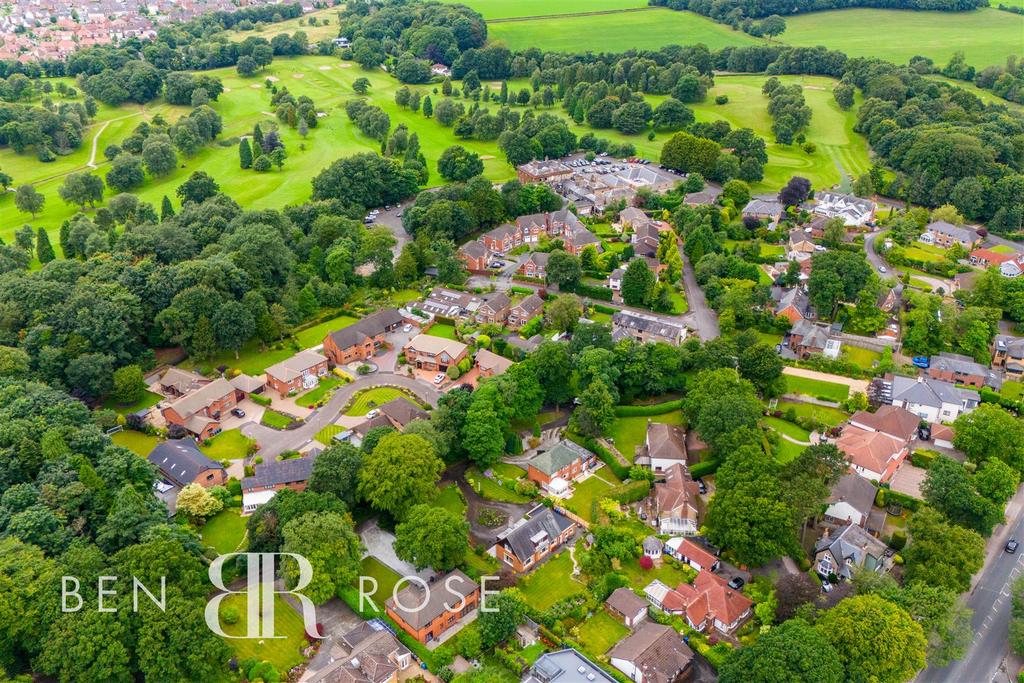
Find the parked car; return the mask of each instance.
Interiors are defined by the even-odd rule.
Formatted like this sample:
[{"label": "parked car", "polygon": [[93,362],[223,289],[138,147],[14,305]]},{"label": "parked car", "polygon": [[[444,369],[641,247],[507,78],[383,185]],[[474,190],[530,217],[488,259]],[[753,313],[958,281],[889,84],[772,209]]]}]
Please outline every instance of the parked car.
[{"label": "parked car", "polygon": [[822,582],[822,586],[821,587],[823,592],[828,593],[832,591],[833,587],[831,583],[826,580]]},{"label": "parked car", "polygon": [[231,414],[235,416],[235,417],[242,418],[246,416],[245,411],[239,408],[235,408],[231,410]]},{"label": "parked car", "polygon": [[367,412],[365,416],[368,420],[374,418],[380,414],[380,413],[379,409],[371,409],[371,410]]},{"label": "parked car", "polygon": [[912,360],[913,365],[920,368],[925,369],[929,368],[930,364],[929,356],[914,356]]},{"label": "parked car", "polygon": [[403,332],[408,333],[412,331],[412,325],[410,324],[406,324],[403,328]]},{"label": "parked car", "polygon": [[707,494],[707,486],[705,482],[701,478],[698,478],[694,481],[697,483],[700,494]]},{"label": "parked car", "polygon": [[927,441],[931,440],[931,427],[927,425],[921,425],[918,429],[918,438],[923,441]]},{"label": "parked car", "polygon": [[434,377],[433,382],[434,384],[438,384],[442,383],[446,376],[444,373],[439,373]]},{"label": "parked car", "polygon": [[1011,538],[1006,544],[1004,548],[1005,552],[1011,554],[1015,554],[1017,551],[1019,543],[1015,538]]},{"label": "parked car", "polygon": [[887,268],[884,266],[880,266],[879,268],[879,272],[883,274],[887,273]]},{"label": "parked car", "polygon": [[729,580],[728,585],[731,589],[738,590],[742,588],[745,584],[745,580],[740,576],[736,576]]}]

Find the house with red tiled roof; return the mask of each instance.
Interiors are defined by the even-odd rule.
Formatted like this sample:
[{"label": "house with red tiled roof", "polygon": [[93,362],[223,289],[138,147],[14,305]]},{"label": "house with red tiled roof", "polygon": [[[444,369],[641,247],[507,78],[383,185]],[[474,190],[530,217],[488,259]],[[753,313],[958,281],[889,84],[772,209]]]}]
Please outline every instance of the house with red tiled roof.
[{"label": "house with red tiled roof", "polygon": [[870,431],[851,425],[843,427],[842,434],[836,442],[837,448],[845,454],[852,470],[863,477],[883,483],[889,480],[909,453],[908,442],[877,431]]},{"label": "house with red tiled roof", "polygon": [[908,441],[913,439],[921,420],[918,416],[903,408],[891,405],[882,405],[873,413],[866,411],[858,411],[849,418],[849,423],[854,426],[867,431],[880,432],[893,438]]},{"label": "house with red tiled roof", "polygon": [[674,590],[657,580],[645,587],[645,593],[651,603],[667,613],[684,615],[691,628],[703,632],[711,628],[726,634],[732,634],[752,613],[753,601],[741,593],[730,587],[725,579],[703,569],[698,574],[693,584],[679,584]]},{"label": "house with red tiled roof", "polygon": [[686,563],[697,571],[716,571],[720,565],[719,558],[690,539],[681,537],[668,539],[664,545],[665,553],[678,560]]}]

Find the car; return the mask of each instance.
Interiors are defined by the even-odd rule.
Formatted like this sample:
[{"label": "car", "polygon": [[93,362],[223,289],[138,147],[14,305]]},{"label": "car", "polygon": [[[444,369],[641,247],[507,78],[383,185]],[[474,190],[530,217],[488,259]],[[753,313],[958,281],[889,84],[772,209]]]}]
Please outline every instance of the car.
[{"label": "car", "polygon": [[827,248],[821,245],[815,245],[814,248],[816,252],[825,252]]},{"label": "car", "polygon": [[374,218],[372,217],[367,217],[365,218],[364,219],[364,224],[373,224],[374,222]]},{"label": "car", "polygon": [[489,267],[493,269],[502,268],[504,265],[504,263],[500,261],[494,261],[489,264]]},{"label": "car", "polygon": [[644,512],[640,512],[639,515],[640,519],[644,521],[648,520],[647,519],[647,514]]},{"label": "car", "polygon": [[397,217],[401,218],[403,215],[403,211],[399,211],[396,215]]},{"label": "car", "polygon": [[433,379],[433,384],[438,384],[442,383],[446,376],[444,373],[438,373]]},{"label": "car", "polygon": [[410,324],[406,324],[403,328],[403,332],[408,333],[412,331],[412,325]]},{"label": "car", "polygon": [[918,436],[919,440],[924,441],[931,441],[931,427],[927,425],[923,425],[918,428]]},{"label": "car", "polygon": [[231,414],[235,416],[235,417],[242,418],[246,416],[245,411],[239,408],[235,408],[231,410]]},{"label": "car", "polygon": [[918,368],[927,369],[930,365],[930,361],[928,356],[916,356],[912,358],[912,364]]},{"label": "car", "polygon": [[1006,544],[1004,548],[1004,552],[1011,554],[1016,554],[1019,544],[1015,538],[1011,538]]},{"label": "car", "polygon": [[738,590],[742,588],[745,584],[745,580],[740,576],[736,576],[728,581],[728,586],[734,590]]},{"label": "car", "polygon": [[879,272],[883,274],[887,273],[887,268],[884,266],[880,266],[879,268]]},{"label": "car", "polygon": [[821,587],[823,592],[828,593],[832,591],[833,587],[831,583],[826,580],[822,582],[822,586]]},{"label": "car", "polygon": [[706,494],[708,489],[706,483],[700,478],[698,478],[694,481],[697,483],[700,494]]},{"label": "car", "polygon": [[366,419],[372,419],[378,416],[380,413],[379,409],[372,409],[365,414]]}]

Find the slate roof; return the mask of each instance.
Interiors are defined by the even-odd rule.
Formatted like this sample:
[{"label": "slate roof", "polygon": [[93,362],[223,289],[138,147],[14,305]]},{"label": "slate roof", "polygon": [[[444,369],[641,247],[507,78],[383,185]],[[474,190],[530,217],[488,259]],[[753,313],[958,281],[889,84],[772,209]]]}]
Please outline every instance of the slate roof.
[{"label": "slate roof", "polygon": [[496,292],[485,298],[484,302],[481,306],[482,309],[485,306],[493,312],[496,313],[508,308],[511,304],[511,300],[508,295],[502,292]]},{"label": "slate roof", "polygon": [[634,207],[628,207],[619,212],[619,218],[620,222],[634,225],[642,221],[648,220],[647,216],[641,209]]},{"label": "slate roof", "polygon": [[485,245],[479,241],[475,240],[466,243],[460,247],[460,252],[472,258],[485,258],[489,253],[489,251]]},{"label": "slate roof", "polygon": [[185,419],[206,408],[215,401],[233,393],[236,389],[225,379],[221,377],[170,404],[171,408]]},{"label": "slate roof", "polygon": [[406,398],[402,397],[397,397],[379,406],[379,411],[393,420],[403,427],[414,420],[421,419],[428,419],[429,415],[426,411]]},{"label": "slate roof", "polygon": [[516,235],[518,229],[516,225],[505,223],[485,233],[484,236],[493,238],[498,240],[502,240],[507,237]]},{"label": "slate roof", "polygon": [[646,611],[647,606],[647,602],[627,587],[619,587],[608,598],[605,602],[606,606],[623,615],[631,617],[642,611]]},{"label": "slate roof", "polygon": [[304,375],[310,369],[328,361],[327,357],[317,352],[310,350],[305,350],[297,353],[291,357],[269,367],[265,371],[267,375],[285,382],[289,382]]},{"label": "slate roof", "polygon": [[571,441],[563,439],[548,450],[539,453],[529,460],[528,464],[547,475],[551,476],[577,460],[586,460],[594,455],[586,449]]},{"label": "slate roof", "polygon": [[310,456],[260,464],[256,465],[254,476],[243,478],[241,485],[243,490],[250,490],[266,487],[304,482],[309,479],[316,457]]},{"label": "slate roof", "polygon": [[408,648],[399,642],[396,637],[381,620],[375,619],[368,622],[363,622],[352,630],[336,638],[330,645],[329,655],[331,660],[324,668],[306,679],[307,683],[383,683],[390,680],[398,670],[397,662],[400,658],[410,654]]},{"label": "slate roof", "polygon": [[528,674],[523,678],[522,683],[581,683],[585,681],[589,683],[616,683],[616,679],[613,678],[575,649],[565,649],[559,651],[542,654],[536,661]]},{"label": "slate roof", "polygon": [[[473,594],[478,588],[476,583],[460,570],[456,569],[435,581],[433,590],[426,591],[426,596],[422,586],[417,583],[411,583],[399,593],[398,602],[392,596],[386,600],[386,604],[404,620],[408,625],[417,630],[429,624],[448,611],[445,607],[445,603],[456,607],[460,599]],[[403,605],[417,607],[422,604],[421,608],[415,611],[403,608]],[[439,587],[446,587],[441,591]]]},{"label": "slate roof", "polygon": [[1024,359],[1024,338],[1007,335],[997,335],[995,338],[995,347],[996,351],[1004,351],[1010,358],[1017,359]]},{"label": "slate roof", "polygon": [[175,367],[169,367],[159,379],[159,384],[164,387],[172,388],[180,394],[184,394],[195,390],[208,383],[208,380],[200,374]]},{"label": "slate roof", "polygon": [[779,299],[774,311],[776,315],[780,314],[782,311],[791,306],[803,316],[806,317],[810,304],[807,294],[799,287],[794,287],[784,291]]},{"label": "slate roof", "polygon": [[148,461],[159,469],[161,475],[180,487],[190,484],[203,472],[214,469],[225,470],[222,464],[211,459],[201,452],[192,439],[179,439],[161,442],[151,450],[147,457]]},{"label": "slate roof", "polygon": [[986,384],[997,387],[1002,384],[999,377],[992,371],[984,365],[978,363],[972,358],[966,355],[944,352],[930,358],[930,369],[957,374],[979,376],[983,378]]},{"label": "slate roof", "polygon": [[507,544],[516,557],[523,561],[533,555],[539,542],[535,540],[543,533],[546,537],[540,540],[552,541],[576,523],[559,513],[542,505],[538,505],[527,513],[529,518],[524,517],[511,528],[499,535],[498,542]]},{"label": "slate roof", "polygon": [[648,621],[616,644],[607,655],[611,658],[624,660],[631,663],[642,672],[644,683],[672,683],[680,672],[689,667],[694,658],[694,654],[672,627]]},{"label": "slate roof", "polygon": [[533,317],[543,309],[543,300],[535,293],[528,296],[518,303],[513,309],[521,309],[525,315]]},{"label": "slate roof", "polygon": [[612,319],[613,327],[635,330],[659,336],[677,339],[685,335],[685,326],[681,323],[655,316],[631,311],[620,310],[614,313]]},{"label": "slate roof", "polygon": [[874,570],[884,557],[887,546],[858,525],[850,524],[844,527],[835,535],[823,536],[815,545],[815,555],[827,550],[839,561],[838,575],[844,578],[851,578],[853,573],[852,567],[846,564],[846,559],[851,559],[854,567],[864,567],[870,570]]},{"label": "slate roof", "polygon": [[981,401],[978,392],[964,389],[959,389],[950,383],[925,377],[912,378],[899,375],[894,375],[891,380],[892,402],[903,402],[919,404],[937,408],[941,408],[943,402],[952,404],[961,405],[964,400],[976,402]]},{"label": "slate roof", "polygon": [[743,208],[742,213],[744,215],[750,214],[755,215],[774,216],[782,213],[785,209],[782,203],[777,201],[754,198]]},{"label": "slate roof", "polygon": [[646,441],[647,455],[653,459],[677,460],[685,464],[687,457],[685,446],[685,431],[679,426],[652,421],[648,423],[646,433]]},{"label": "slate roof", "polygon": [[953,239],[970,244],[978,240],[978,234],[974,230],[957,226],[944,221],[936,221],[928,224],[925,228],[926,231],[947,235]]},{"label": "slate roof", "polygon": [[386,427],[393,428],[392,424],[384,414],[378,414],[375,417],[365,420],[352,428],[353,433],[364,437],[370,430],[376,427]]},{"label": "slate roof", "polygon": [[874,485],[868,480],[854,473],[846,473],[836,481],[831,490],[829,498],[826,502],[830,505],[843,502],[848,504],[859,512],[866,518],[871,512],[877,491]]},{"label": "slate roof", "polygon": [[830,337],[830,330],[828,326],[818,324],[806,319],[802,319],[795,322],[789,334],[802,336],[800,345],[813,349],[824,349]]},{"label": "slate roof", "polygon": [[363,318],[349,326],[330,333],[330,337],[339,348],[344,349],[364,343],[367,339],[383,334],[386,330],[402,323],[403,319],[397,308],[386,308]]}]

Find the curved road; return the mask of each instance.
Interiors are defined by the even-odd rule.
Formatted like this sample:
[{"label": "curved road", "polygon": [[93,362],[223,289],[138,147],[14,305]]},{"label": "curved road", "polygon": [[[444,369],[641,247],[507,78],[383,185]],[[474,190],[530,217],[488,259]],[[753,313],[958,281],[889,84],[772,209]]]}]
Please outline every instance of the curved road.
[{"label": "curved road", "polygon": [[379,373],[366,377],[362,377],[336,390],[327,404],[311,414],[303,425],[297,429],[278,431],[257,423],[248,423],[240,428],[243,434],[255,439],[260,445],[259,455],[266,460],[286,450],[296,450],[311,440],[317,432],[335,422],[351,398],[359,391],[381,385],[390,385],[405,388],[430,405],[436,405],[441,395],[440,391],[420,381],[392,373]]}]

